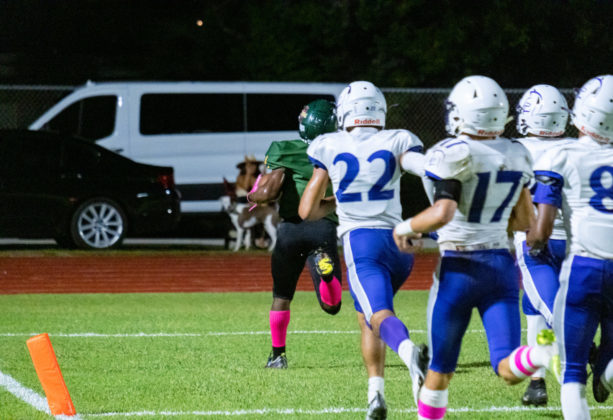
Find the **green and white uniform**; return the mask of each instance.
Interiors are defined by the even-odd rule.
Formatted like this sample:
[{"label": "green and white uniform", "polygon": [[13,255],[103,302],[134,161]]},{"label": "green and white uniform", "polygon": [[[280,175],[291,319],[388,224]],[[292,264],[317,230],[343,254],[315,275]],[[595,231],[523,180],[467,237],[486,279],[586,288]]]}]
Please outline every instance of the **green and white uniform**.
[{"label": "green and white uniform", "polygon": [[[298,213],[298,208],[300,200],[305,188],[311,177],[313,172],[313,166],[306,153],[309,144],[299,139],[298,140],[276,141],[271,144],[266,154],[265,162],[266,166],[269,170],[273,170],[281,168],[285,168],[285,177],[281,192],[281,196],[278,201],[280,208],[279,213],[282,219],[287,220],[295,220],[299,218]],[[338,219],[335,213],[330,213],[326,218],[338,224]],[[332,195],[333,193],[331,184],[326,191],[326,196]]]},{"label": "green and white uniform", "polygon": [[[340,309],[340,302],[333,308],[324,308],[320,294],[320,284],[322,280],[315,268],[314,252],[319,249],[324,251],[333,260],[334,276],[341,282],[341,266],[338,253],[336,229],[338,224],[338,217],[333,213],[322,219],[315,221],[303,221],[298,214],[299,201],[313,172],[313,167],[306,153],[308,143],[299,140],[273,141],[266,154],[265,163],[269,170],[284,168],[285,175],[279,200],[279,213],[283,221],[279,226],[277,242],[271,258],[271,265],[273,280],[273,297],[292,300],[301,273],[306,263],[312,277],[316,294],[321,306],[329,313],[334,314]],[[332,189],[330,185],[326,195],[332,195]]]}]

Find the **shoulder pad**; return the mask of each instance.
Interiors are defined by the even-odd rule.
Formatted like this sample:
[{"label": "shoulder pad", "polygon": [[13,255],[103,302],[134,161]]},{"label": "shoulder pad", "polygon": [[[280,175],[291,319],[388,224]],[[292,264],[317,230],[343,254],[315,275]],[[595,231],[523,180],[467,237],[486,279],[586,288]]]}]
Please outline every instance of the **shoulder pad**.
[{"label": "shoulder pad", "polygon": [[471,174],[472,162],[472,158],[469,145],[464,141],[457,139],[449,139],[439,143],[427,151],[425,161],[425,167],[426,175],[430,176],[436,179],[456,179],[460,181],[466,180]]},{"label": "shoulder pad", "polygon": [[543,171],[560,172],[566,161],[567,152],[568,146],[572,146],[572,144],[567,143],[548,150],[535,162],[534,168],[535,172],[538,171]]}]

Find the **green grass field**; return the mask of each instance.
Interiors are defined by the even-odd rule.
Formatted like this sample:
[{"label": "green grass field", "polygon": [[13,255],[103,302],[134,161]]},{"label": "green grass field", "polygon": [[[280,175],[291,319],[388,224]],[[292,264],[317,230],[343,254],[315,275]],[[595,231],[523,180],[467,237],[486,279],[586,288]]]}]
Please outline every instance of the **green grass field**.
[{"label": "green grass field", "polygon": [[[359,335],[351,298],[346,293],[344,307],[337,316],[329,316],[319,309],[314,293],[298,292],[294,301],[287,345],[290,368],[286,372],[263,369],[270,347],[268,328],[270,293],[172,294],[0,295],[0,373],[43,396],[43,392],[34,370],[25,343],[31,334],[45,332],[49,334],[77,411],[83,419],[113,419],[117,418],[168,419],[230,418],[245,419],[281,418],[292,419],[361,419],[365,416],[367,383],[359,349]],[[485,338],[479,317],[475,314],[464,341],[458,369],[450,387],[448,419],[561,419],[559,387],[550,376],[548,382],[550,402],[547,409],[523,408],[520,402],[526,383],[509,388],[491,371]],[[408,372],[396,354],[388,350],[385,391],[391,419],[416,419]],[[414,331],[410,334],[415,342],[425,342],[427,291],[400,291],[396,299],[397,314]],[[0,386],[0,419],[48,419],[52,417],[37,410]],[[589,380],[588,395],[593,419],[613,418],[613,406],[595,404]]]}]

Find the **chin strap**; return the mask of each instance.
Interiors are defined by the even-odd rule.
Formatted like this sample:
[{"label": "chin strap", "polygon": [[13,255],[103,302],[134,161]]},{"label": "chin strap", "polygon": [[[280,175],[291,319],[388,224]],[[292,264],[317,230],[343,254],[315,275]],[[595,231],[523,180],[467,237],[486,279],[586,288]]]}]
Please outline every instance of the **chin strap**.
[{"label": "chin strap", "polygon": [[252,205],[249,209],[249,211],[251,211],[257,206],[257,202],[252,201],[249,196],[249,195],[257,190],[262,176],[262,174],[260,174],[256,179],[256,180],[252,188],[249,192],[246,197],[249,204],[253,204]]}]

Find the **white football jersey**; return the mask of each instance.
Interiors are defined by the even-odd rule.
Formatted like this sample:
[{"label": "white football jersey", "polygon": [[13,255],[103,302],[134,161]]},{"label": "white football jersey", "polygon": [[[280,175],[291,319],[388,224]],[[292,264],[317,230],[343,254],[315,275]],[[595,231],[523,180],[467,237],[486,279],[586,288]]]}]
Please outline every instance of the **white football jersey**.
[{"label": "white football jersey", "polygon": [[380,130],[370,127],[356,127],[351,132],[341,131],[318,136],[310,145],[307,150],[308,155],[315,165],[326,169],[330,178],[336,198],[336,211],[339,218],[338,237],[351,230],[359,228],[392,228],[402,220],[402,210],[400,200],[400,183],[401,169],[398,159],[403,153],[415,148],[420,148],[424,146],[419,138],[407,130]]},{"label": "white football jersey", "polygon": [[[533,162],[537,162],[545,152],[554,148],[559,147],[569,142],[575,142],[576,138],[562,138],[540,137],[527,137],[517,139],[529,152]],[[558,211],[555,219],[552,233],[550,238],[557,240],[566,240],[567,236],[561,211]],[[525,240],[526,236],[525,232],[515,232],[515,239],[521,242]]]},{"label": "white football jersey", "polygon": [[545,153],[535,165],[535,174],[540,175],[549,175],[554,178],[561,177],[564,182],[562,192],[562,209],[565,221],[569,224],[568,237],[571,252],[602,259],[613,259],[613,145],[601,145],[589,137],[585,136],[574,142],[569,143]]},{"label": "white football jersey", "polygon": [[521,191],[533,180],[532,163],[529,152],[523,145],[515,141],[499,137],[492,140],[473,140],[464,134],[456,138],[445,139],[428,150],[425,160],[426,176],[435,179],[454,179],[460,181],[462,185],[458,207],[451,222],[437,230],[439,244],[447,242],[460,246],[476,246],[492,243],[500,244],[500,248],[508,248],[507,226],[512,209],[518,201]]}]

